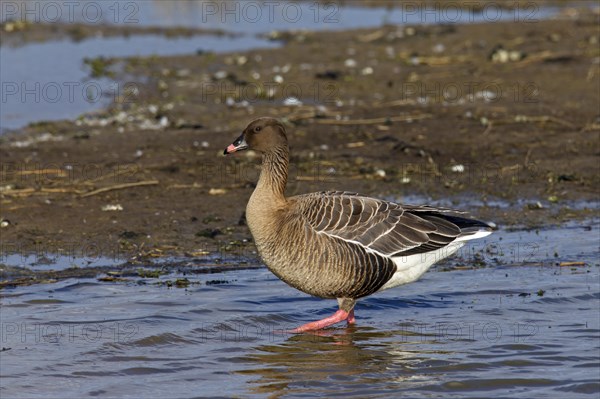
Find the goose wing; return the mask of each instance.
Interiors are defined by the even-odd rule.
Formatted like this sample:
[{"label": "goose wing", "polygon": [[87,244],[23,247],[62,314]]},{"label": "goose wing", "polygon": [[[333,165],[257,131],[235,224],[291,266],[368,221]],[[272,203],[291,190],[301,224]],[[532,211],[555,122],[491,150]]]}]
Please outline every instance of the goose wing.
[{"label": "goose wing", "polygon": [[457,224],[459,220],[470,220],[446,215],[457,213],[448,209],[423,206],[402,205],[359,195],[354,193],[329,191],[292,197],[297,210],[310,227],[319,234],[323,234],[360,245],[367,251],[390,257],[428,252],[446,246],[462,234],[461,228]]}]

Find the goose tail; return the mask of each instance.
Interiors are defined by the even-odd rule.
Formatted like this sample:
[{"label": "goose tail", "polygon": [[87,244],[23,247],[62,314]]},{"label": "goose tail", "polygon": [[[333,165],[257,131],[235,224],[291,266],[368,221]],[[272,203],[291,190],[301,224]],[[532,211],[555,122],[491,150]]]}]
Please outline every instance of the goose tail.
[{"label": "goose tail", "polygon": [[444,215],[445,219],[459,227],[461,231],[459,236],[455,240],[456,242],[465,241],[482,238],[487,236],[491,234],[494,228],[493,224],[489,224],[475,219],[470,219],[457,216],[449,215]]}]

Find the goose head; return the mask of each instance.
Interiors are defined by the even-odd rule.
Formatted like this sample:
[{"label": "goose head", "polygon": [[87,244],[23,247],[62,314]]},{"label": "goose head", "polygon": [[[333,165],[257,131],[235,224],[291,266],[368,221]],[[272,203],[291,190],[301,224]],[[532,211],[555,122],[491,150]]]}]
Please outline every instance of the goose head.
[{"label": "goose head", "polygon": [[262,153],[273,151],[274,149],[283,147],[287,148],[287,139],[284,126],[277,119],[268,117],[263,117],[253,121],[246,127],[241,135],[223,151],[225,155],[249,149]]}]

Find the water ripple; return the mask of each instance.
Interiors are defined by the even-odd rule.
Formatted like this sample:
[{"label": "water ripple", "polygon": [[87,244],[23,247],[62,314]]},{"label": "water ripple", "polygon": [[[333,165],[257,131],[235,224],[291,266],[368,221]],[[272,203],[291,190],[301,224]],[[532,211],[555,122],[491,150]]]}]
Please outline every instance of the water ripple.
[{"label": "water ripple", "polygon": [[[590,280],[600,278],[599,268],[589,268],[590,273],[556,275],[552,268],[511,268],[512,289],[497,289],[498,278],[504,278],[505,270],[491,268],[443,273],[429,272],[421,282],[374,295],[359,302],[356,308],[357,326],[340,325],[320,332],[298,335],[287,334],[280,331],[335,312],[337,302],[315,299],[289,288],[264,269],[229,270],[205,280],[235,280],[235,284],[205,286],[187,290],[148,285],[104,284],[92,280],[64,281],[53,285],[22,287],[2,292],[2,348],[1,375],[1,397],[49,397],[76,398],[87,396],[112,397],[192,397],[200,395],[212,397],[441,397],[587,396],[597,391],[599,321],[597,315],[598,289],[589,290]],[[545,287],[545,297],[520,297],[514,294],[531,291],[531,287]]]}]

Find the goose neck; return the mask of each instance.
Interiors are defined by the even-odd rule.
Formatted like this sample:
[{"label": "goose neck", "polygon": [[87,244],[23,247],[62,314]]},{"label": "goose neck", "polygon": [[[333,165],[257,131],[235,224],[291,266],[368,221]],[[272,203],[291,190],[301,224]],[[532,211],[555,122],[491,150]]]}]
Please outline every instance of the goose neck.
[{"label": "goose neck", "polygon": [[257,185],[256,190],[273,195],[276,199],[280,199],[284,200],[284,193],[288,177],[289,157],[289,151],[287,147],[278,147],[264,153],[262,161],[261,174]]}]

